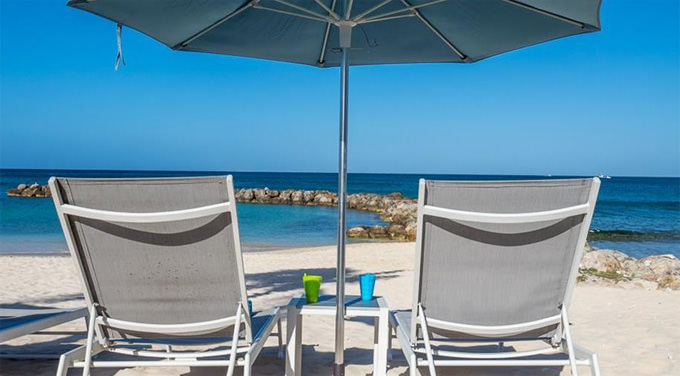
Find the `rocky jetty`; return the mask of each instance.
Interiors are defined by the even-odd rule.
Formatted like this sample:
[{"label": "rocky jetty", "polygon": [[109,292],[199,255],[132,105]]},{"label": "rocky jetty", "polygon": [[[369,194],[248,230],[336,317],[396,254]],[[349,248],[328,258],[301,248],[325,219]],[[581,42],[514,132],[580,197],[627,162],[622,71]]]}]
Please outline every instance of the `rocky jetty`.
[{"label": "rocky jetty", "polygon": [[637,259],[615,250],[596,249],[588,247],[581,261],[579,269],[579,282],[612,285],[625,288],[665,289],[680,290],[680,260],[673,255],[655,255]]},{"label": "rocky jetty", "polygon": [[[348,194],[347,205],[349,209],[374,212],[378,214],[387,225],[361,226],[351,228],[346,232],[349,238],[380,239],[398,241],[415,241],[416,228],[417,200],[405,197],[399,193],[384,195],[366,193]],[[274,190],[267,188],[243,188],[236,190],[235,195],[238,202],[266,204],[277,204],[319,206],[337,206],[337,194],[324,190]]]},{"label": "rocky jetty", "polygon": [[[378,214],[387,225],[361,226],[350,228],[347,233],[348,237],[355,238],[393,240],[391,241],[415,241],[416,226],[417,200],[405,197],[399,193],[384,195],[366,193],[348,194],[347,203],[349,209],[374,212]],[[236,190],[235,195],[238,202],[264,204],[302,205],[309,206],[337,206],[337,194],[326,190],[297,190],[293,189],[279,190],[270,189],[266,188],[244,188]],[[51,197],[49,187],[36,184],[21,184],[14,188],[8,190],[7,195],[15,197]]]},{"label": "rocky jetty", "polygon": [[35,183],[33,184],[19,184],[16,188],[12,188],[6,191],[8,196],[17,197],[35,197],[40,198],[51,197],[51,193],[48,185],[42,185]]}]

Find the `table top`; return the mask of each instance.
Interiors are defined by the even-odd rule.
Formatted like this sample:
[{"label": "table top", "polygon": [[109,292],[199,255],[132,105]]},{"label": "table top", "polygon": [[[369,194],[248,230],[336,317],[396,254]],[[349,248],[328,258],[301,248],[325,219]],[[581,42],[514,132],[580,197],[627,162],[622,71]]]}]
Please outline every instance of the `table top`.
[{"label": "table top", "polygon": [[[292,298],[288,305],[303,310],[318,310],[323,311],[330,310],[334,311],[336,307],[336,295],[320,295],[317,303],[306,303],[306,299],[304,295],[299,295]],[[375,297],[369,301],[363,301],[360,296],[352,295],[345,295],[345,305],[347,310],[358,311],[378,311],[382,309],[388,309],[387,303],[383,297]]]}]

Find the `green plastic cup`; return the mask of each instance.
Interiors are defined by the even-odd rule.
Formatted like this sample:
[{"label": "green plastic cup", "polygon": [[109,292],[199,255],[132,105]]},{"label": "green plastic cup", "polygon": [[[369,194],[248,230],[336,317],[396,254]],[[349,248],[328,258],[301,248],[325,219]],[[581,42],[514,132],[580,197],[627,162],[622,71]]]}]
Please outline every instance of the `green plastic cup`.
[{"label": "green plastic cup", "polygon": [[306,299],[306,303],[314,303],[318,302],[320,287],[322,281],[322,277],[317,275],[309,275],[304,273],[303,277],[303,281]]}]

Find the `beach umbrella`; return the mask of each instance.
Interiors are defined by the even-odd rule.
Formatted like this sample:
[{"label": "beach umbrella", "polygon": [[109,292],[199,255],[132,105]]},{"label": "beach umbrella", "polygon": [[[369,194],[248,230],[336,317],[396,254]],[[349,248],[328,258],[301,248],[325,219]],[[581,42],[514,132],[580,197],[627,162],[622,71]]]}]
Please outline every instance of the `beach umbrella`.
[{"label": "beach umbrella", "polygon": [[120,30],[124,26],[137,30],[175,50],[224,54],[303,64],[319,67],[340,67],[340,104],[337,271],[337,304],[334,375],[344,374],[344,328],[345,232],[349,66],[356,65],[403,63],[472,63],[501,53],[563,37],[600,30],[599,11],[601,0],[154,0],[71,0],[67,5],[93,13],[116,22],[119,45],[117,64],[123,56],[120,47]]}]

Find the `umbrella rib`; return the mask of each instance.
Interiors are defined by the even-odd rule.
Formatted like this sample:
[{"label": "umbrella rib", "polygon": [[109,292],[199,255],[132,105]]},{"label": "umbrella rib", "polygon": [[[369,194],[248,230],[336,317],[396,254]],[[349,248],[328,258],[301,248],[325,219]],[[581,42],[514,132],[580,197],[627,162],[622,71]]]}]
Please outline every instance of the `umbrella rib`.
[{"label": "umbrella rib", "polygon": [[254,6],[256,0],[251,0],[233,12],[229,14],[218,20],[209,26],[172,47],[175,50],[184,48],[198,38],[199,38],[212,30],[235,16],[241,13],[247,9]]},{"label": "umbrella rib", "polygon": [[412,5],[402,1],[405,5],[408,4],[405,8],[400,9],[372,16],[367,18],[355,19],[355,22],[361,23],[361,21],[368,21],[373,19],[385,17],[404,12],[415,11],[418,9],[426,7],[437,4],[443,2],[450,1],[452,0],[434,0],[427,3],[420,4],[416,5]]},{"label": "umbrella rib", "polygon": [[[273,1],[280,4],[287,6],[305,13],[307,13],[312,16],[330,21],[331,17],[326,16],[322,14],[318,13],[297,5],[289,3],[283,0],[271,0]],[[272,9],[274,8],[270,8],[268,9]]]},{"label": "umbrella rib", "polygon": [[294,16],[307,19],[321,22],[326,23],[330,22],[332,20],[329,18],[320,18],[307,15],[284,10],[267,7],[259,5],[253,5],[253,8],[282,14]]},{"label": "umbrella rib", "polygon": [[372,18],[363,22],[360,23],[362,24],[366,24],[376,22],[384,21],[402,18],[411,17],[415,17],[416,15],[412,13],[407,13],[407,14],[391,16],[379,18]]},{"label": "umbrella rib", "polygon": [[327,6],[320,0],[314,0],[315,2],[325,10],[329,13],[328,14],[336,20],[339,20],[340,18],[332,9]]},{"label": "umbrella rib", "polygon": [[363,12],[353,19],[356,23],[357,22],[361,20],[367,15],[377,10],[387,4],[393,1],[394,0],[384,0],[384,1],[369,9]]},{"label": "umbrella rib", "polygon": [[[458,55],[461,60],[466,61],[468,60],[468,56],[463,53],[436,28],[417,10],[413,9],[414,15],[422,22],[439,38],[452,50]],[[402,3],[411,9],[411,5],[405,0],[401,0]]]},{"label": "umbrella rib", "polygon": [[353,0],[350,0],[348,1],[347,10],[344,16],[345,21],[350,19],[351,12],[353,7]]},{"label": "umbrella rib", "polygon": [[523,3],[515,0],[500,0],[506,3],[537,13],[562,21],[579,27],[584,30],[586,24],[548,11],[529,5]]},{"label": "umbrella rib", "polygon": [[[329,22],[328,21],[326,28],[323,41],[321,50],[318,62],[320,66],[321,65],[324,64],[325,54],[329,36],[330,34],[331,23]],[[333,0],[331,7],[331,9],[335,9],[336,4],[336,0]]]}]

